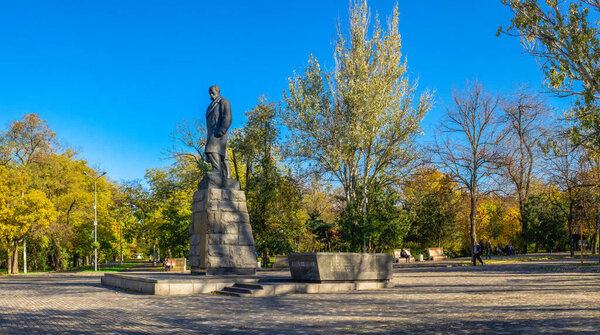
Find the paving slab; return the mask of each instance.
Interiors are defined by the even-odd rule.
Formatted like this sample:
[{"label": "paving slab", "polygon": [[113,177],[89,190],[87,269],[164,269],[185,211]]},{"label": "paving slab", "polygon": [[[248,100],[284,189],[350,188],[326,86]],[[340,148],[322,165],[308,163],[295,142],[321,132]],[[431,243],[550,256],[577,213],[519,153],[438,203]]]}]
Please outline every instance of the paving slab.
[{"label": "paving slab", "polygon": [[19,275],[0,278],[0,334],[61,334],[65,333],[88,334],[344,334],[481,333],[509,334],[520,333],[581,333],[598,334],[600,322],[600,266],[589,263],[580,267],[577,260],[556,260],[500,264],[472,267],[459,266],[448,268],[410,268],[394,269],[393,286],[385,289],[321,294],[302,294],[244,299],[210,294],[191,296],[165,296],[147,295],[109,289],[101,286],[99,276],[88,274]]}]

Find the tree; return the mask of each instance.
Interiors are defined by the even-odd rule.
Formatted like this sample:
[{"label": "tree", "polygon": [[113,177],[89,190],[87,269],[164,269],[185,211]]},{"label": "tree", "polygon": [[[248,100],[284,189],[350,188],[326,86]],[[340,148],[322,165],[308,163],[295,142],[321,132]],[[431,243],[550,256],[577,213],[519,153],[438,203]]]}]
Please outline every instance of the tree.
[{"label": "tree", "polygon": [[545,159],[548,165],[547,171],[551,181],[557,186],[561,193],[557,193],[553,199],[554,202],[566,217],[569,231],[569,242],[571,255],[574,255],[574,246],[573,233],[577,202],[583,186],[579,177],[582,167],[584,151],[582,147],[577,145],[573,142],[571,137],[567,136],[568,132],[563,129],[557,129],[554,134],[553,139],[548,141],[544,146]]},{"label": "tree", "polygon": [[[399,191],[394,187],[377,184],[375,189],[369,189],[367,193],[371,196],[371,200],[365,202],[366,206],[361,210],[355,207],[347,207],[341,214],[339,221],[343,229],[343,235],[350,251],[377,252],[388,252],[401,246],[405,237],[409,231],[412,217],[409,212],[403,209],[401,205],[401,199]],[[363,196],[359,195],[359,200]]]},{"label": "tree", "polygon": [[55,219],[56,213],[52,204],[46,197],[44,193],[38,190],[29,188],[29,178],[23,168],[8,170],[5,166],[0,166],[0,246],[5,247],[8,251],[8,274],[15,274],[19,272],[18,263],[17,242],[23,240],[33,227],[39,228],[48,226],[49,223]]},{"label": "tree", "polygon": [[600,11],[600,0],[547,0],[543,2],[536,0],[502,0],[504,4],[510,8],[514,16],[511,20],[511,24],[505,31],[501,26],[497,32],[520,37],[525,50],[540,60],[540,66],[546,77],[548,87],[559,96],[579,96],[579,102],[572,115],[578,135],[583,135],[584,141],[600,148],[600,112],[596,105],[600,97],[600,37],[599,22],[596,18]]},{"label": "tree", "polygon": [[305,250],[312,245],[311,237],[305,225],[308,218],[306,214],[302,209],[302,197],[300,185],[291,175],[280,162],[279,125],[277,121],[277,110],[276,105],[261,98],[256,107],[246,113],[247,121],[243,129],[238,133],[232,144],[233,153],[242,161],[245,168],[245,188],[247,199],[249,215],[257,250],[266,258],[271,254],[279,254]]},{"label": "tree", "polygon": [[27,165],[33,161],[40,153],[51,151],[54,143],[55,133],[50,129],[45,120],[41,120],[37,114],[26,114],[21,121],[17,120],[13,121],[5,133],[0,134],[0,144],[3,148],[0,151],[0,164],[5,165],[12,163],[16,165]]},{"label": "tree", "polygon": [[598,247],[599,236],[600,230],[600,157],[597,152],[586,150],[582,164],[582,170],[579,177],[584,188],[580,194],[580,204],[577,209],[578,213],[576,214],[582,223],[585,223],[585,235],[591,239],[592,251],[595,252]]},{"label": "tree", "polygon": [[443,243],[446,250],[455,239],[457,228],[456,219],[460,201],[459,193],[455,189],[456,185],[450,177],[433,168],[424,168],[419,170],[404,184],[403,189],[405,198],[406,208],[414,213],[411,222],[411,229],[406,239],[416,243],[423,249],[434,246],[441,247]]},{"label": "tree", "polygon": [[207,170],[207,165],[204,160],[204,150],[206,142],[206,125],[202,118],[196,118],[191,122],[188,120],[183,120],[179,123],[176,124],[174,130],[171,132],[170,137],[173,144],[171,148],[166,151],[166,156],[175,160],[176,161],[192,161],[200,170]]},{"label": "tree", "polygon": [[398,10],[394,9],[387,31],[383,31],[377,19],[374,31],[369,39],[369,12],[366,1],[351,8],[349,40],[340,32],[336,41],[335,53],[336,67],[331,73],[322,70],[316,58],[311,56],[308,67],[303,76],[296,75],[290,79],[288,91],[284,93],[284,106],[283,119],[291,134],[287,146],[289,156],[300,166],[318,174],[330,175],[342,185],[347,204],[353,207],[362,193],[360,209],[367,200],[366,190],[375,189],[376,184],[389,185],[398,182],[403,168],[415,158],[413,144],[420,131],[420,123],[425,113],[430,109],[431,95],[424,93],[415,107],[413,101],[416,85],[410,85],[406,74],[406,63],[401,56],[401,40],[398,31]]},{"label": "tree", "polygon": [[131,225],[127,226],[123,233],[126,239],[135,240],[136,247],[132,252],[147,252],[156,257],[154,252],[157,240],[157,233],[152,224],[155,213],[158,207],[158,203],[153,200],[151,192],[147,189],[143,187],[139,181],[129,181],[123,185],[123,191],[125,196],[123,200],[123,207],[127,208],[133,217],[133,221]]},{"label": "tree", "polygon": [[502,116],[499,121],[504,124],[504,129],[500,143],[501,147],[500,166],[505,172],[514,189],[518,203],[519,215],[522,227],[521,252],[527,253],[527,238],[528,224],[527,217],[524,213],[529,198],[532,179],[534,175],[534,169],[541,152],[538,144],[548,132],[545,125],[545,120],[549,115],[549,107],[542,101],[540,97],[524,88],[520,88],[515,94],[510,96],[514,97],[504,103]]},{"label": "tree", "polygon": [[342,230],[337,219],[343,207],[341,201],[342,197],[339,187],[335,192],[328,183],[324,182],[317,175],[309,175],[307,180],[303,188],[303,207],[308,216],[308,220],[306,224],[307,228],[312,232],[315,243],[314,247],[312,251],[334,251],[343,249]]},{"label": "tree", "polygon": [[555,191],[551,189],[546,193],[532,195],[531,200],[526,204],[524,213],[522,214],[526,216],[529,223],[526,233],[530,241],[535,243],[536,253],[541,245],[546,247],[546,250],[559,250],[569,243],[569,234],[567,234],[565,220],[562,210],[557,203],[552,200],[557,198],[550,193]]},{"label": "tree", "polygon": [[[22,120],[15,120],[9,126],[6,132],[0,133],[0,165],[6,166],[10,169],[18,169],[20,175],[27,174],[28,167],[46,153],[50,152],[53,148],[55,135],[44,120],[41,120],[37,114],[25,114]],[[9,270],[18,272],[17,242],[22,239],[25,248],[26,239],[22,235],[11,242],[13,252],[8,252],[13,258],[9,262]],[[22,184],[21,197],[24,197],[25,191],[29,187]],[[18,222],[13,222],[13,224],[18,224]]]},{"label": "tree", "polygon": [[469,219],[471,246],[477,239],[476,228],[477,202],[482,190],[481,183],[488,181],[494,169],[494,163],[498,160],[497,145],[496,116],[500,101],[499,97],[493,97],[483,89],[481,85],[476,82],[472,84],[468,83],[465,92],[453,92],[453,106],[448,107],[446,111],[446,118],[440,126],[439,131],[440,135],[431,149],[435,160],[440,169],[451,177],[468,192],[470,200]]},{"label": "tree", "polygon": [[509,244],[514,244],[514,241],[520,237],[521,233],[521,229],[519,209],[515,204],[514,198],[500,196],[496,194],[489,194],[491,195],[481,197],[478,202],[476,227],[479,240],[489,241],[492,246],[497,246],[504,247]]},{"label": "tree", "polygon": [[193,193],[196,189],[198,169],[192,160],[180,160],[171,166],[164,169],[149,169],[146,174],[146,180],[150,187],[152,210],[144,213],[145,217],[145,233],[150,240],[156,239],[160,248],[167,251],[169,257],[176,255],[180,257],[185,257],[189,249],[189,228],[192,211],[192,203]]}]

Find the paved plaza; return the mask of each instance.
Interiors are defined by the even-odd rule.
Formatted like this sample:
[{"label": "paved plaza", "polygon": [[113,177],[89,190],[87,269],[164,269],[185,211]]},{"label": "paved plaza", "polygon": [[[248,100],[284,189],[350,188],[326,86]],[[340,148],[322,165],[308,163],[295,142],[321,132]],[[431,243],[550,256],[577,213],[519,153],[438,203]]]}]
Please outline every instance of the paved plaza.
[{"label": "paved plaza", "polygon": [[396,268],[394,278],[395,287],[373,291],[359,291],[331,294],[304,294],[259,298],[237,298],[209,294],[185,297],[164,297],[130,293],[100,286],[100,276],[85,274],[59,274],[0,277],[0,334],[71,333],[83,334],[100,333],[175,333],[292,334],[403,333],[532,333],[554,332],[573,333],[600,333],[600,269],[598,265],[579,266],[577,260],[549,260],[498,264],[474,267],[463,266],[447,267],[410,267]]}]

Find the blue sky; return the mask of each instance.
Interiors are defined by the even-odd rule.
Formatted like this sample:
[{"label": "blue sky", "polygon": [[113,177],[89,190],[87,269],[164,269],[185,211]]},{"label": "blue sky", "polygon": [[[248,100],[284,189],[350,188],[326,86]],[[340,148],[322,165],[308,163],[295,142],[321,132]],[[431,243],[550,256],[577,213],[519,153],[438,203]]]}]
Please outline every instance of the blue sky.
[{"label": "blue sky", "polygon": [[[146,169],[168,165],[161,152],[170,146],[169,134],[177,122],[204,115],[209,99],[207,90],[210,85],[219,84],[223,96],[231,101],[235,128],[243,125],[245,112],[254,106],[262,94],[272,101],[278,101],[294,71],[302,73],[312,52],[326,68],[333,68],[333,47],[338,21],[347,32],[349,1],[225,1],[221,2],[181,1],[24,1],[0,2],[0,130],[26,113],[38,113],[58,135],[63,143],[78,150],[91,166],[106,170],[111,178],[118,181],[143,178]],[[398,1],[400,16],[400,32],[411,78],[419,80],[419,89],[436,90],[436,104],[424,121],[426,131],[438,121],[453,89],[460,89],[468,79],[477,79],[491,92],[505,92],[521,82],[541,91],[543,79],[534,58],[523,53],[518,40],[507,36],[495,37],[499,25],[508,26],[511,12],[497,1]],[[395,2],[382,0],[370,0],[369,5],[385,23]],[[564,100],[550,99],[559,109],[566,106]]]}]

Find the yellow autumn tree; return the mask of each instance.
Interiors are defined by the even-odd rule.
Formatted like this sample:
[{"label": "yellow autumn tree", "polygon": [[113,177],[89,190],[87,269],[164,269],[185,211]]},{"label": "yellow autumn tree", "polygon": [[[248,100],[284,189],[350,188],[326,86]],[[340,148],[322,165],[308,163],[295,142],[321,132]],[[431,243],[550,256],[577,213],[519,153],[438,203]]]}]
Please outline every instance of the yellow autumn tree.
[{"label": "yellow autumn tree", "polygon": [[43,192],[28,187],[30,179],[24,169],[9,169],[0,165],[0,245],[8,250],[8,273],[13,274],[19,273],[17,253],[18,249],[17,244],[20,241],[25,241],[26,237],[33,227],[40,228],[48,226],[56,217],[56,212],[53,205]]}]

